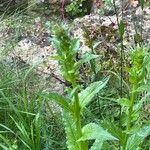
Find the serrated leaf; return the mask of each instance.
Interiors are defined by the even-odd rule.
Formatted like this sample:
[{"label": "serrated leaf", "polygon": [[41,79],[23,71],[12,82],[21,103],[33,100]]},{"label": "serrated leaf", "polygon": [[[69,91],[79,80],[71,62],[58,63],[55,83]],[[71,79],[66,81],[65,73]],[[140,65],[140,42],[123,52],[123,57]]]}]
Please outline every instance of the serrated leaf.
[{"label": "serrated leaf", "polygon": [[103,143],[103,141],[99,140],[95,140],[95,141],[90,149],[91,150],[101,150]]},{"label": "serrated leaf", "polygon": [[43,93],[43,97],[44,97],[49,100],[51,100],[55,102],[61,107],[66,110],[70,112],[72,112],[72,110],[70,106],[69,105],[69,99],[68,99],[63,96],[56,93]]},{"label": "serrated leaf", "polygon": [[125,150],[136,150],[139,146],[144,140],[146,137],[150,135],[150,126],[146,126],[142,128],[139,132],[135,133],[129,137],[127,141],[126,148]]},{"label": "serrated leaf", "polygon": [[117,139],[105,130],[99,125],[94,123],[90,123],[86,125],[82,128],[82,137],[77,141],[82,141],[91,140],[95,139],[103,141],[110,140],[117,140]]},{"label": "serrated leaf", "polygon": [[77,132],[76,127],[73,116],[68,112],[65,112],[64,110],[63,115],[63,121],[65,128],[66,135],[67,141],[67,146],[69,150],[77,150],[79,149],[79,145],[77,141],[78,137],[77,136]]},{"label": "serrated leaf", "polygon": [[81,91],[81,93],[79,93],[79,103],[82,109],[90,103],[94,97],[101,89],[105,87],[109,79],[110,78],[105,78],[104,80],[95,82],[89,85],[85,90]]}]

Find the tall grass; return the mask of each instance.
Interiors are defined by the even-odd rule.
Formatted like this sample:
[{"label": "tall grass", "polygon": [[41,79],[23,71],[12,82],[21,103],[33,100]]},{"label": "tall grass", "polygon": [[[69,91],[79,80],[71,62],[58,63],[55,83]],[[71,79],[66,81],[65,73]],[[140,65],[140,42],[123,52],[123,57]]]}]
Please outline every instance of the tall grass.
[{"label": "tall grass", "polygon": [[[32,150],[49,149],[49,147],[54,147],[50,144],[57,146],[58,144],[54,139],[50,139],[54,136],[60,122],[57,118],[53,118],[56,113],[52,114],[51,106],[46,106],[48,105],[42,97],[41,99],[41,92],[43,88],[42,82],[40,83],[40,79],[36,73],[35,74],[34,68],[26,67],[18,68],[14,66],[11,67],[10,65],[3,62],[5,60],[1,60],[0,67],[1,70],[0,75],[0,133],[0,147],[3,149],[30,149]],[[63,131],[59,130],[57,134],[59,134]]]}]

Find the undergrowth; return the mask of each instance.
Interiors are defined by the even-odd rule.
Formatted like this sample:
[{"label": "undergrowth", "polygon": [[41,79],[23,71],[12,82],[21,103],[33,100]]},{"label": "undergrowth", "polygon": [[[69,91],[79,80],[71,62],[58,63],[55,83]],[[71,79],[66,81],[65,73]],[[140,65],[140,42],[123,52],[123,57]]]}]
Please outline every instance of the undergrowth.
[{"label": "undergrowth", "polygon": [[[99,43],[95,44],[86,34],[86,40],[91,52],[79,56],[80,43],[80,39],[75,39],[70,33],[69,29],[64,26],[60,26],[56,25],[53,29],[52,43],[57,52],[56,56],[49,58],[49,59],[58,61],[62,78],[67,84],[64,94],[59,94],[48,90],[43,80],[36,71],[37,66],[31,66],[16,59],[10,60],[7,56],[14,48],[20,40],[22,34],[28,30],[32,31],[34,21],[26,15],[21,16],[19,13],[0,23],[11,27],[10,36],[5,39],[1,40],[0,65],[0,149],[9,150],[67,150],[65,149],[74,150],[119,150],[148,150],[150,146],[149,140],[150,132],[150,124],[149,119],[145,118],[144,107],[148,106],[150,97],[150,46],[144,43],[143,39],[139,41],[136,40],[134,47],[130,48],[124,54],[123,39],[124,41],[125,28],[123,20],[118,21],[118,35],[120,39],[118,56],[122,58],[118,62],[119,67],[113,70],[103,66],[104,63],[100,64],[102,56],[96,53],[95,48]],[[68,11],[73,15],[78,15],[78,10],[80,6],[75,1],[67,7]],[[89,68],[88,80],[84,80],[83,69],[86,64]],[[141,0],[140,3],[142,10],[145,3]],[[49,27],[52,22],[47,22],[46,26]],[[142,39],[142,32],[138,33]],[[80,0],[80,3],[85,2]],[[12,19],[13,17],[18,19]]]}]

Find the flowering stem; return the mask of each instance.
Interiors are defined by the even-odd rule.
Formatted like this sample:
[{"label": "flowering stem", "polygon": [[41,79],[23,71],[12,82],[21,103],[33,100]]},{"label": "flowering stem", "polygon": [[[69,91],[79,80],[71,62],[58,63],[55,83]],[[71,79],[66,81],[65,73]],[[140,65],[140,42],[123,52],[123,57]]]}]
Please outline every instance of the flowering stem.
[{"label": "flowering stem", "polygon": [[[76,123],[77,133],[78,139],[82,137],[82,131],[81,122],[81,118],[80,113],[81,115],[81,110],[80,106],[79,101],[78,91],[77,90],[74,94],[75,102],[74,115],[75,113]],[[81,142],[83,141],[79,142],[80,148],[80,150],[88,150],[88,142],[87,141],[83,142]],[[77,86],[76,81],[75,82],[73,79],[72,84],[73,89]]]}]

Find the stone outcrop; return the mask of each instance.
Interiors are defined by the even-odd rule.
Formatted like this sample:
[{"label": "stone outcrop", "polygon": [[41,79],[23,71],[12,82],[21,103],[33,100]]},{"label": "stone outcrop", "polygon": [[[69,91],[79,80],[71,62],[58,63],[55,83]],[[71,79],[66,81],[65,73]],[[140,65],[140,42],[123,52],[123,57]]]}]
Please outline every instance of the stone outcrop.
[{"label": "stone outcrop", "polygon": [[[46,33],[46,32],[41,34],[32,36],[30,37],[26,37],[18,42],[17,46],[15,47],[15,51],[10,54],[10,57],[18,58],[18,57],[23,61],[32,66],[37,64],[37,69],[39,74],[46,79],[50,77],[52,78],[50,82],[51,84],[50,90],[55,91],[62,93],[64,89],[65,85],[61,76],[58,65],[57,61],[51,60],[50,57],[56,55],[56,50],[52,47],[52,43],[46,40],[51,36],[51,33]],[[115,55],[115,43],[117,46],[118,42],[117,21],[115,15],[111,16],[100,16],[97,14],[91,14],[85,16],[81,18],[78,18],[74,20],[72,28],[72,32],[73,36],[79,38],[81,42],[81,45],[80,50],[81,54],[91,51],[91,50],[86,44],[84,34],[84,28],[87,28],[90,34],[89,33],[90,38],[96,42],[100,42],[99,46],[97,50],[98,53],[105,53],[109,54],[109,58],[111,57],[112,61],[116,62],[113,59]],[[132,47],[133,41],[134,41],[133,36],[135,32],[134,28],[133,23],[131,20],[133,16],[132,16],[126,12],[124,12],[128,14],[125,17],[127,32],[126,30],[126,35],[124,40],[124,44],[128,49],[131,45]],[[144,38],[146,42],[150,41],[150,8],[148,7],[144,9],[143,28],[143,32]],[[140,22],[139,19],[141,16],[141,11],[140,7],[136,9],[134,21]],[[52,1],[55,2],[57,1]]]}]

